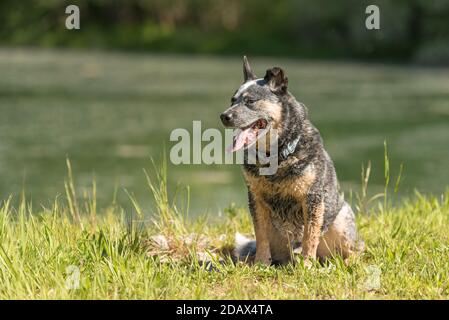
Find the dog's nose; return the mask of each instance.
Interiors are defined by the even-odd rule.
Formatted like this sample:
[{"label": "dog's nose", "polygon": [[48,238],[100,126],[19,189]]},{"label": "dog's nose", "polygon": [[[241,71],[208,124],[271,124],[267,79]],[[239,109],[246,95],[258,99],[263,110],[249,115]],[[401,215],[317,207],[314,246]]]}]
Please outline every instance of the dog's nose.
[{"label": "dog's nose", "polygon": [[222,113],[220,116],[220,118],[223,124],[225,125],[229,125],[232,118],[232,114],[230,113]]}]

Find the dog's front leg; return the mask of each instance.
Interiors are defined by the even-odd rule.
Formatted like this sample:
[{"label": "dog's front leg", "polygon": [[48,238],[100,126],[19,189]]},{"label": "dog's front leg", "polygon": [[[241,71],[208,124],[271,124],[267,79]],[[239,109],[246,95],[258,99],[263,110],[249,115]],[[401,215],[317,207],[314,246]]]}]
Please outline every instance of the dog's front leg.
[{"label": "dog's front leg", "polygon": [[272,227],[270,217],[270,212],[268,207],[263,203],[259,201],[255,205],[255,210],[253,218],[254,225],[255,229],[256,239],[256,250],[255,263],[262,263],[268,265],[270,265],[272,261],[270,247],[269,236]]},{"label": "dog's front leg", "polygon": [[304,258],[304,262],[307,267],[310,267],[311,263],[310,259],[316,259],[317,254],[317,250],[320,239],[321,231],[323,225],[324,213],[324,203],[321,197],[313,194],[307,196],[303,204],[304,222],[304,231],[302,245],[302,254]]}]

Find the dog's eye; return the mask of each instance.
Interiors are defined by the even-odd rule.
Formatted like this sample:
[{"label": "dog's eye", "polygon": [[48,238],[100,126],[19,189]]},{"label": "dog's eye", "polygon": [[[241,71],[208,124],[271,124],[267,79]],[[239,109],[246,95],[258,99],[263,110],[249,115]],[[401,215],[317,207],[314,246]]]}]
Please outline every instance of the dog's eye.
[{"label": "dog's eye", "polygon": [[245,104],[250,104],[250,105],[255,103],[256,101],[257,103],[257,99],[256,99],[249,97],[245,97],[244,100]]}]

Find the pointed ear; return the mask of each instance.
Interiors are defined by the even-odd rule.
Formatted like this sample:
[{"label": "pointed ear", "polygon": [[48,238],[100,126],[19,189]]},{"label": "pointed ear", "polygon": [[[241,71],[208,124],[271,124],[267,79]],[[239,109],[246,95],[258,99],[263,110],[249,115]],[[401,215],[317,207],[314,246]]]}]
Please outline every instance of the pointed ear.
[{"label": "pointed ear", "polygon": [[256,79],[257,78],[255,74],[252,71],[246,56],[243,56],[243,68],[244,82],[245,82]]},{"label": "pointed ear", "polygon": [[272,68],[267,70],[264,79],[269,85],[272,91],[276,93],[284,93],[287,91],[288,83],[288,77],[287,77],[282,69],[278,67],[274,67]]}]

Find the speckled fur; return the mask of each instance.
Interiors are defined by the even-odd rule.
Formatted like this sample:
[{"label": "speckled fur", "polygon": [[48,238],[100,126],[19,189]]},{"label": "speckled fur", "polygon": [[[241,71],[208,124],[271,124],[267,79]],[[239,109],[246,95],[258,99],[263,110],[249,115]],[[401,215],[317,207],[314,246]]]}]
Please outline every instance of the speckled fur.
[{"label": "speckled fur", "polygon": [[[260,165],[245,162],[243,171],[248,190],[249,207],[256,231],[256,244],[255,261],[269,264],[273,262],[285,263],[291,260],[293,246],[301,242],[302,253],[306,261],[318,257],[325,258],[337,253],[346,258],[363,247],[357,238],[356,227],[352,210],[339,193],[339,186],[333,162],[324,148],[322,139],[319,132],[308,118],[307,108],[301,103],[287,90],[288,80],[281,68],[270,68],[263,79],[256,80],[245,57],[244,64],[245,86],[240,88],[232,99],[232,106],[224,112],[232,113],[232,122],[228,126],[240,127],[260,118],[267,119],[272,127],[278,129],[278,171],[272,175],[259,175]],[[282,152],[293,142],[297,142],[292,152]],[[239,254],[255,254],[243,249]],[[248,96],[257,102],[248,103]]]}]

